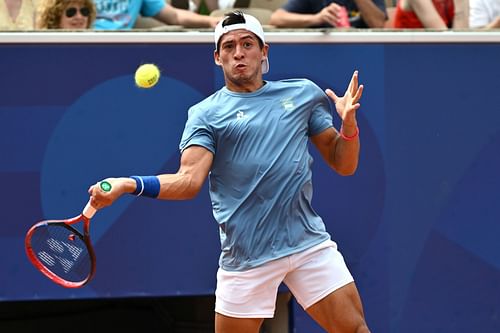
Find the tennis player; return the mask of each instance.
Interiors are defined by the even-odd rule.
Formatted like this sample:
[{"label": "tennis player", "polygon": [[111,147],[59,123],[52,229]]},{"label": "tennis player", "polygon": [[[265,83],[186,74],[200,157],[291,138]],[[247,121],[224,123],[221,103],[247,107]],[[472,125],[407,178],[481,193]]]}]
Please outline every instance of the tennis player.
[{"label": "tennis player", "polygon": [[[173,200],[195,198],[208,176],[213,213],[220,230],[221,252],[217,275],[215,327],[217,333],[258,333],[264,318],[274,317],[278,286],[284,282],[307,313],[328,332],[343,333],[364,333],[369,332],[364,316],[360,297],[352,277],[336,244],[325,229],[324,223],[311,206],[312,191],[311,170],[312,159],[308,151],[309,139],[315,145],[328,165],[341,175],[352,175],[357,168],[360,145],[356,114],[363,89],[358,83],[358,72],[354,73],[345,94],[340,98],[328,88],[325,93],[311,81],[303,79],[276,81],[264,81],[262,75],[269,70],[268,49],[262,27],[255,17],[233,11],[216,26],[214,60],[223,69],[225,86],[190,109],[180,144],[181,156],[180,167],[177,173],[148,176],[136,176],[105,179],[112,184],[111,192],[103,192],[95,184],[88,189],[93,205],[98,209],[111,204],[124,193]],[[336,106],[336,112],[343,121],[339,131],[333,127],[330,98]]]}]

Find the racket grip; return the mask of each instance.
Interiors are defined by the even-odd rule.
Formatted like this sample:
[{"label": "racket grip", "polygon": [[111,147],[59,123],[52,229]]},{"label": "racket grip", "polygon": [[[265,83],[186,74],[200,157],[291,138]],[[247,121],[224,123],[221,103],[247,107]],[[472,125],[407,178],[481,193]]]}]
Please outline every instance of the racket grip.
[{"label": "racket grip", "polygon": [[91,205],[90,201],[90,199],[83,210],[83,213],[82,213],[86,218],[90,219],[93,217],[97,210]]}]

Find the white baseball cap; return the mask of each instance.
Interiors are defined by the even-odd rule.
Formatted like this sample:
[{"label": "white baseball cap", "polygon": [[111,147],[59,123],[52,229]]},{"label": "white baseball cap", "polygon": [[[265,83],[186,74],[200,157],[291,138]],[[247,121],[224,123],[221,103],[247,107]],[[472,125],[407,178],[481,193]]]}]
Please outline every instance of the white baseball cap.
[{"label": "white baseball cap", "polygon": [[[242,13],[245,21],[244,23],[239,23],[223,26],[224,19],[219,22],[216,27],[214,35],[216,51],[220,39],[223,35],[231,31],[242,29],[249,31],[253,33],[265,44],[264,32],[262,26],[258,20],[258,19],[251,15]],[[267,57],[262,61],[262,73],[264,74],[269,71],[269,61]]]}]

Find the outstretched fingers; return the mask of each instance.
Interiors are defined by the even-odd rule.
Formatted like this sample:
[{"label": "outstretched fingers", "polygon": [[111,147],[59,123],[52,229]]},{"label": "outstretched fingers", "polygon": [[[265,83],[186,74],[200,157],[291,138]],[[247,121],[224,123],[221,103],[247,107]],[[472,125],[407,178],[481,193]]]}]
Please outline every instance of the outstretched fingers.
[{"label": "outstretched fingers", "polygon": [[364,88],[364,86],[362,85],[360,85],[355,93],[353,97],[354,103],[357,103],[361,98]]},{"label": "outstretched fingers", "polygon": [[332,99],[332,101],[336,104],[339,98],[332,90],[328,88],[328,89],[325,90],[325,92],[327,95],[328,96]]},{"label": "outstretched fingers", "polygon": [[359,71],[355,70],[351,78],[347,91],[353,95],[353,97],[355,93],[358,88],[358,72]]}]

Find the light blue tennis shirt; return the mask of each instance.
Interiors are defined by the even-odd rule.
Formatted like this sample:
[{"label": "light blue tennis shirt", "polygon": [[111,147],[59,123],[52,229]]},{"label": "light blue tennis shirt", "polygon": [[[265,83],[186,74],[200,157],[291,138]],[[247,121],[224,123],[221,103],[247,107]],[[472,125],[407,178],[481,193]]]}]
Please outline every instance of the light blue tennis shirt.
[{"label": "light blue tennis shirt", "polygon": [[157,15],[165,5],[165,0],[94,0],[95,6],[96,6],[97,16],[93,26],[97,30],[121,30],[132,29],[139,15],[140,14],[146,17],[151,17]]},{"label": "light blue tennis shirt", "polygon": [[192,145],[203,146],[215,155],[209,178],[209,187],[214,216],[219,225],[221,246],[220,267],[230,271],[240,271],[249,269],[275,259],[299,252],[330,239],[322,219],[312,208],[311,203],[313,192],[311,166],[313,160],[308,151],[309,138],[333,126],[330,104],[327,95],[317,86],[306,78],[280,81],[268,82],[257,91],[249,93],[238,93],[230,91],[225,87],[190,108],[187,121],[179,147],[181,151]]}]

